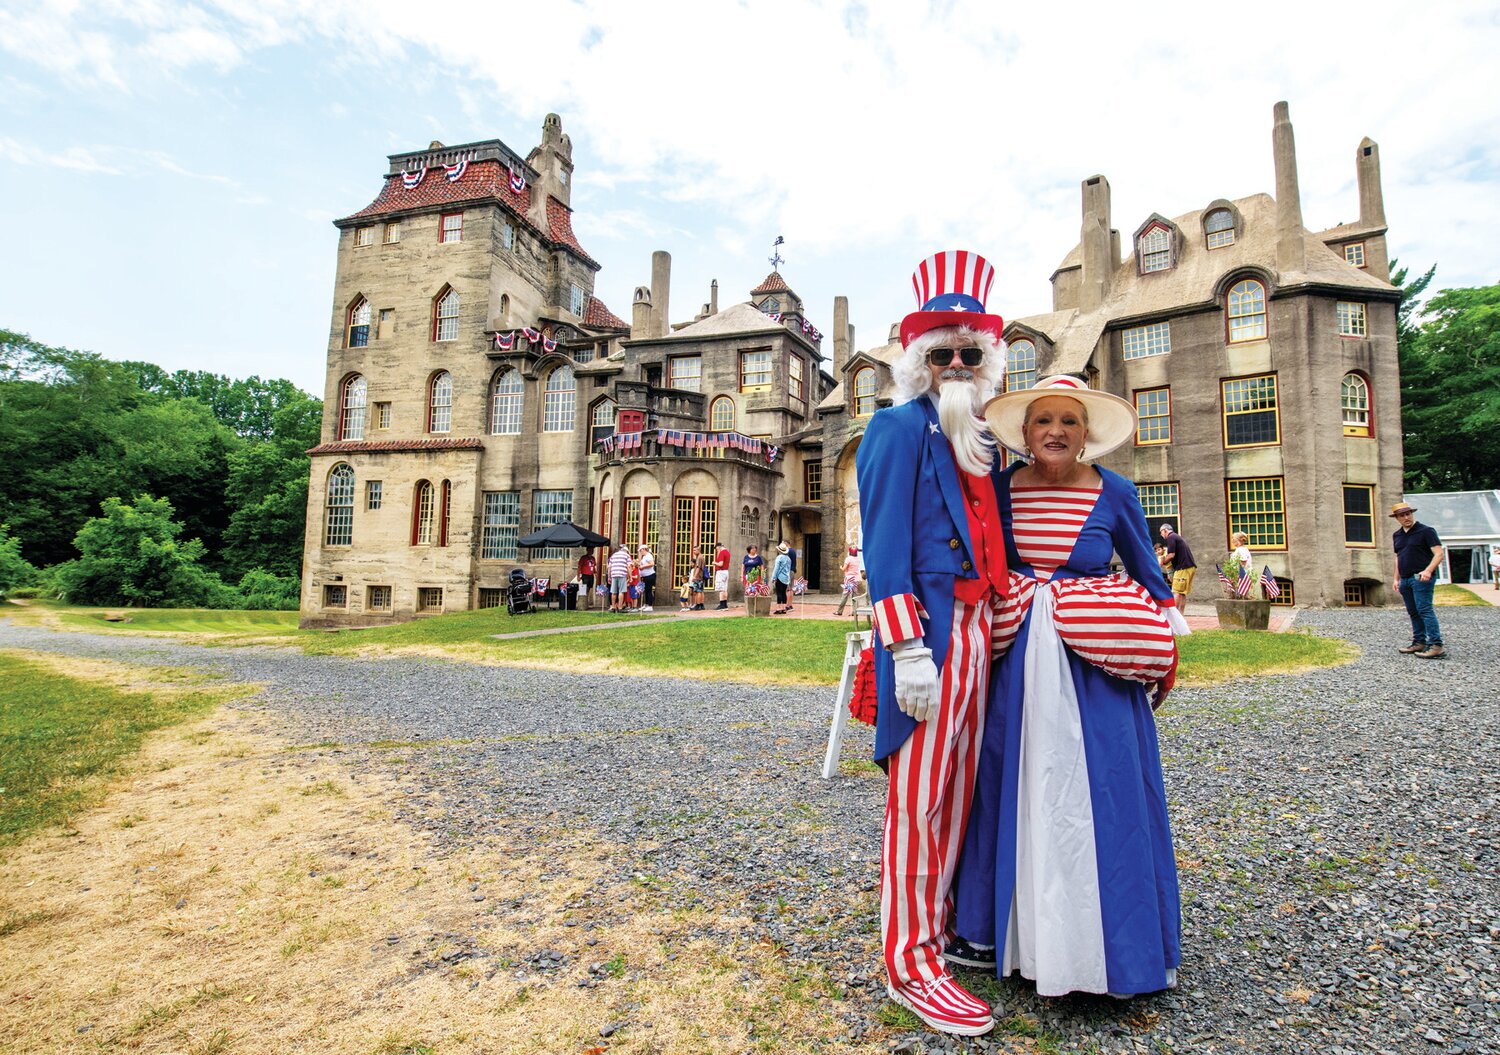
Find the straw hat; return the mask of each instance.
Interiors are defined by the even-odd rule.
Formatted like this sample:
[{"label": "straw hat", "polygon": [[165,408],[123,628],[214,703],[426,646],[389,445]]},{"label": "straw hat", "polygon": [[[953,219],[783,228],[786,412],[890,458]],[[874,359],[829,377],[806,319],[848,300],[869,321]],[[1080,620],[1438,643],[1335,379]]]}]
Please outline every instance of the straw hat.
[{"label": "straw hat", "polygon": [[778,553],[785,554],[789,552],[789,545],[784,541],[778,543],[776,548]]},{"label": "straw hat", "polygon": [[1093,460],[1116,449],[1134,436],[1137,426],[1137,415],[1130,403],[1117,396],[1089,388],[1078,378],[1064,374],[1043,378],[1030,388],[996,396],[985,405],[984,416],[990,428],[1001,444],[1019,453],[1026,449],[1023,426],[1028,406],[1037,399],[1053,395],[1066,396],[1081,403],[1087,412],[1089,428],[1081,458],[1086,461]]},{"label": "straw hat", "polygon": [[1394,518],[1408,512],[1414,513],[1418,510],[1404,500],[1393,505],[1389,517]]}]

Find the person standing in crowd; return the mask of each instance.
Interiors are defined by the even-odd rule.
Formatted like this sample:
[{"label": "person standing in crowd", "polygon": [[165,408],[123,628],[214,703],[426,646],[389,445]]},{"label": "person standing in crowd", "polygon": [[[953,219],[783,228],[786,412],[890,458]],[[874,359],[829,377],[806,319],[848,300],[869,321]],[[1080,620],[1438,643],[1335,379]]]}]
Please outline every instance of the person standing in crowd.
[{"label": "person standing in crowd", "polygon": [[1494,584],[1497,590],[1500,590],[1500,545],[1492,545],[1489,558],[1489,563]]},{"label": "person standing in crowd", "polygon": [[764,563],[756,545],[752,544],[747,547],[745,556],[742,560],[742,583],[747,587],[761,582],[764,574]]},{"label": "person standing in crowd", "polygon": [[731,554],[729,548],[721,541],[716,544],[714,564],[714,577],[715,587],[718,597],[717,611],[728,609],[729,573]]},{"label": "person standing in crowd", "polygon": [[1253,557],[1248,545],[1249,537],[1246,532],[1234,532],[1231,537],[1231,555],[1239,564],[1241,577],[1248,574],[1251,584],[1250,591],[1252,597],[1259,584],[1253,565]]},{"label": "person standing in crowd", "polygon": [[592,598],[596,574],[596,562],[592,552],[586,549],[578,561],[577,570],[581,583],[585,609],[592,608]]},{"label": "person standing in crowd", "polygon": [[1435,529],[1415,520],[1416,508],[1403,501],[1395,504],[1389,515],[1399,523],[1393,536],[1396,570],[1394,586],[1404,601],[1412,626],[1412,642],[1398,651],[1427,659],[1435,659],[1444,656],[1446,652],[1432,602],[1435,586],[1432,579],[1443,558],[1444,549]]},{"label": "person standing in crowd", "polygon": [[637,561],[640,572],[640,579],[642,590],[642,612],[653,612],[655,587],[657,574],[654,554],[646,544],[642,543],[638,548]]},{"label": "person standing in crowd", "polygon": [[1170,556],[1167,552],[1165,544],[1160,543],[1156,543],[1154,549],[1162,574],[1169,587],[1172,580],[1172,565]]},{"label": "person standing in crowd", "polygon": [[860,565],[857,546],[849,546],[842,570],[842,595],[836,610],[836,615],[842,616],[845,607],[855,596],[861,587]]},{"label": "person standing in crowd", "polygon": [[640,584],[641,580],[638,562],[632,558],[629,563],[627,586],[627,609],[634,611],[640,606],[641,588]]},{"label": "person standing in crowd", "polygon": [[984,308],[994,270],[977,254],[947,251],[922,262],[912,279],[919,307],[899,325],[903,354],[891,367],[894,403],[871,417],[856,456],[860,519],[872,607],[877,705],[875,756],[888,769],[881,886],[881,936],[888,995],[936,1031],[979,1036],[995,1026],[990,1007],[955,981],[945,961],[945,938],[952,934],[952,884],[975,782],[989,675],[993,603],[1007,591],[1009,579],[992,469],[996,447],[979,414],[1004,374],[1003,319]]},{"label": "person standing in crowd", "polygon": [[[1008,594],[995,613],[994,663],[976,787],[957,880],[953,962],[992,968],[1002,979],[1018,969],[1044,998],[1084,992],[1124,997],[1173,987],[1180,961],[1180,896],[1153,710],[1176,679],[1176,634],[1188,632],[1153,552],[1144,513],[1131,480],[1091,464],[1136,435],[1136,413],[1131,404],[1069,375],[1056,375],[991,400],[985,415],[1000,443],[1026,455],[994,477],[1011,575]],[[1119,554],[1129,578],[1111,574],[1113,555]]]},{"label": "person standing in crowd", "polygon": [[611,611],[618,612],[623,610],[625,605],[630,561],[629,550],[622,542],[619,548],[610,556],[609,565]]},{"label": "person standing in crowd", "polygon": [[773,565],[771,574],[777,607],[772,609],[771,615],[791,613],[792,608],[788,601],[788,592],[791,581],[792,567],[787,543],[783,541],[777,544],[777,556]]},{"label": "person standing in crowd", "polygon": [[1178,612],[1185,617],[1187,600],[1193,584],[1197,567],[1190,547],[1184,538],[1175,531],[1172,524],[1164,523],[1159,530],[1170,559],[1173,571],[1172,588],[1175,595],[1175,604]]},{"label": "person standing in crowd", "polygon": [[690,573],[691,595],[691,611],[704,611],[704,594],[706,587],[707,570],[702,549],[698,546],[693,546],[691,552],[691,568]]}]

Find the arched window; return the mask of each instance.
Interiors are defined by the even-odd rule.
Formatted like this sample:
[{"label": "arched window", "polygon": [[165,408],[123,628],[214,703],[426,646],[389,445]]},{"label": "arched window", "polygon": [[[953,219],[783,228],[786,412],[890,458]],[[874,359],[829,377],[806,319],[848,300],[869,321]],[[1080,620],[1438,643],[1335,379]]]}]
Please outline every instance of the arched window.
[{"label": "arched window", "polygon": [[710,407],[709,422],[710,431],[722,432],[734,430],[736,417],[734,401],[728,396],[719,396],[713,400]]},{"label": "arched window", "polygon": [[429,383],[428,406],[428,433],[448,433],[451,428],[453,389],[453,382],[451,374],[445,370],[434,375]]},{"label": "arched window", "polygon": [[1236,284],[1228,293],[1226,302],[1228,341],[1235,342],[1264,339],[1267,333],[1265,288],[1261,283],[1252,279],[1245,279]]},{"label": "arched window", "polygon": [[510,300],[508,294],[502,294],[500,301],[500,318],[502,323],[507,322],[509,318]]},{"label": "arched window", "polygon": [[434,301],[433,341],[438,342],[457,340],[459,332],[460,295],[455,289],[449,288]]},{"label": "arched window", "polygon": [[1370,410],[1371,404],[1368,381],[1360,374],[1351,372],[1343,376],[1341,387],[1341,398],[1343,430],[1345,436],[1368,436],[1372,435]]},{"label": "arched window", "polygon": [[417,483],[414,493],[411,545],[430,545],[433,540],[434,512],[434,489],[431,481],[423,480]]},{"label": "arched window", "polygon": [[347,546],[352,544],[352,532],[355,480],[354,470],[346,463],[340,463],[331,470],[328,479],[328,488],[325,509],[325,546]]},{"label": "arched window", "polygon": [[490,413],[490,433],[500,435],[520,435],[522,425],[524,392],[524,383],[519,371],[508,367],[497,374],[491,386]]},{"label": "arched window", "polygon": [[1235,244],[1235,227],[1233,215],[1228,209],[1215,209],[1207,215],[1204,225],[1206,244],[1207,249],[1214,249]]},{"label": "arched window", "polygon": [[343,382],[340,404],[340,424],[338,434],[339,440],[363,440],[365,432],[367,401],[367,381],[363,376],[355,374],[349,377]]},{"label": "arched window", "polygon": [[437,546],[446,547],[448,543],[451,514],[451,500],[452,488],[450,480],[443,480],[441,484],[439,508],[437,522]]},{"label": "arched window", "polygon": [[1005,391],[1018,391],[1031,388],[1037,382],[1037,366],[1035,345],[1031,340],[1022,338],[1008,343]]},{"label": "arched window", "polygon": [[614,434],[617,407],[612,399],[606,397],[593,404],[590,415],[590,441],[591,449],[595,449],[600,441]]},{"label": "arched window", "polygon": [[363,347],[369,344],[371,316],[371,308],[367,299],[360,297],[348,311],[346,347]]},{"label": "arched window", "polygon": [[576,385],[574,372],[571,366],[564,364],[553,370],[548,376],[544,385],[543,432],[571,431],[575,426],[576,400]]},{"label": "arched window", "polygon": [[1143,274],[1171,269],[1171,234],[1165,227],[1157,225],[1152,227],[1141,235],[1138,241],[1139,271]]},{"label": "arched window", "polygon": [[856,417],[866,417],[874,414],[875,410],[877,383],[874,367],[862,367],[856,371],[853,379],[854,397],[854,412]]}]

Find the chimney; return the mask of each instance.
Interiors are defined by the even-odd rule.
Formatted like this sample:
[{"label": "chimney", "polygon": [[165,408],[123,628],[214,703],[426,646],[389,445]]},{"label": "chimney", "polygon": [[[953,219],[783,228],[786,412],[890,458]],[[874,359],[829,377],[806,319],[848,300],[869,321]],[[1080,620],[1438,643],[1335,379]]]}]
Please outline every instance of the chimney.
[{"label": "chimney", "polygon": [[635,288],[633,297],[631,330],[630,337],[635,340],[650,336],[652,300],[650,289],[645,286],[639,286]]},{"label": "chimney", "polygon": [[1276,186],[1277,268],[1283,272],[1305,270],[1305,248],[1294,138],[1287,103],[1281,100],[1274,106],[1273,147]]},{"label": "chimney", "polygon": [[1082,247],[1082,269],[1079,302],[1079,309],[1085,313],[1098,310],[1109,296],[1115,267],[1119,259],[1111,256],[1111,211],[1110,188],[1106,178],[1096,174],[1082,182],[1082,205],[1083,217],[1080,239]]},{"label": "chimney", "polygon": [[708,315],[714,315],[718,313],[718,283],[715,278],[711,283],[711,294],[708,309]]},{"label": "chimney", "polygon": [[1360,208],[1360,223],[1362,227],[1385,227],[1386,223],[1384,209],[1378,144],[1366,136],[1358,146],[1356,161]]},{"label": "chimney", "polygon": [[847,344],[850,354],[855,354],[858,350],[854,325],[850,324],[847,331]]},{"label": "chimney", "polygon": [[848,300],[846,296],[836,296],[834,301],[832,331],[833,339],[833,354],[832,367],[834,378],[839,377],[848,358],[850,349],[849,340],[848,309]]},{"label": "chimney", "polygon": [[650,315],[651,319],[649,336],[658,337],[667,335],[669,331],[669,321],[668,308],[671,260],[670,254],[665,251],[655,251],[652,255],[650,298]]}]

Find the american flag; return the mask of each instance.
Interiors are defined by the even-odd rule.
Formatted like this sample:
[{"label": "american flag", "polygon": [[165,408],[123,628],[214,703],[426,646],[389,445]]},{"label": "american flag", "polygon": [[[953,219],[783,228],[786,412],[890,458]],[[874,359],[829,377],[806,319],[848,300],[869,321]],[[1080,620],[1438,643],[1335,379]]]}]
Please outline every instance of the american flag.
[{"label": "american flag", "polygon": [[1225,573],[1221,565],[1216,564],[1215,566],[1219,581],[1228,590],[1233,592],[1235,588],[1235,584],[1231,581]]},{"label": "american flag", "polygon": [[422,181],[425,175],[426,169],[424,168],[413,171],[402,172],[402,179],[404,187],[408,190],[415,189]]},{"label": "american flag", "polygon": [[464,159],[453,165],[444,167],[446,177],[449,182],[456,182],[464,175],[468,163],[468,159]]},{"label": "american flag", "polygon": [[1246,598],[1250,595],[1253,584],[1253,571],[1248,562],[1243,562],[1240,567],[1238,580],[1234,587],[1234,592],[1237,597]]},{"label": "american flag", "polygon": [[1264,566],[1260,581],[1264,595],[1269,599],[1273,599],[1278,598],[1281,592],[1280,587],[1268,566]]}]

